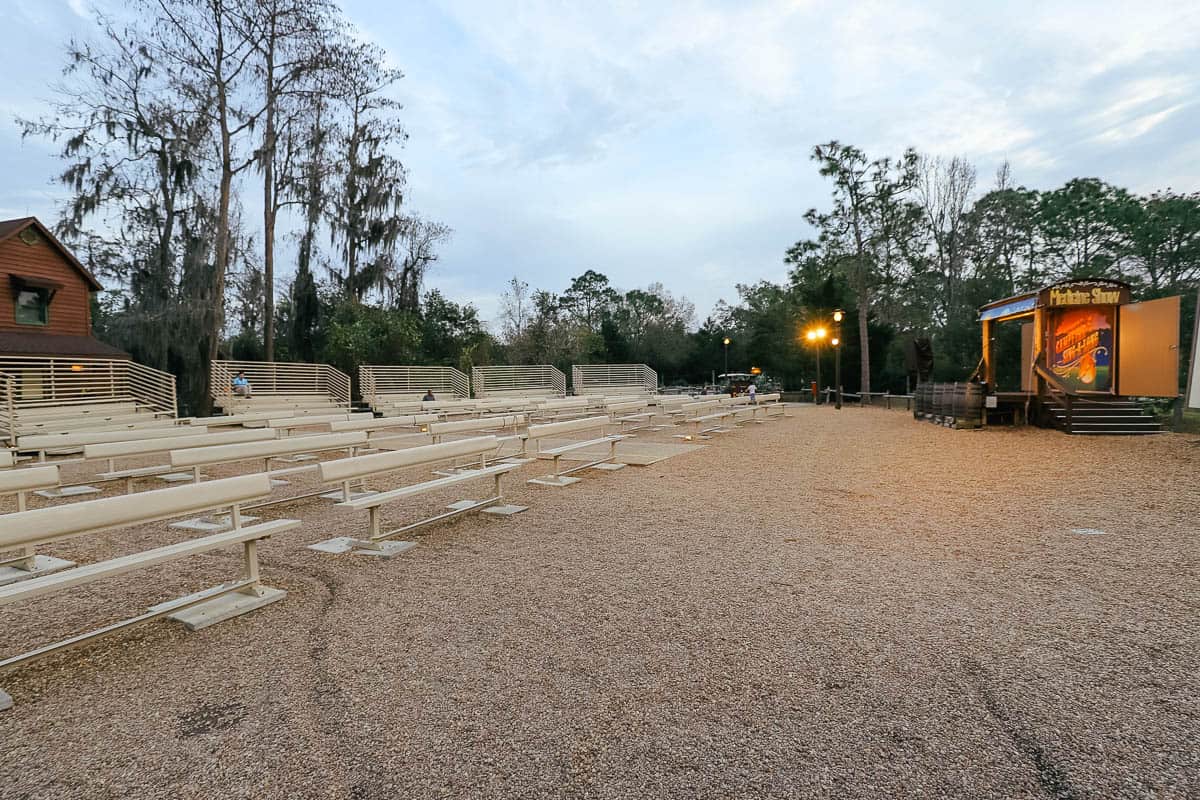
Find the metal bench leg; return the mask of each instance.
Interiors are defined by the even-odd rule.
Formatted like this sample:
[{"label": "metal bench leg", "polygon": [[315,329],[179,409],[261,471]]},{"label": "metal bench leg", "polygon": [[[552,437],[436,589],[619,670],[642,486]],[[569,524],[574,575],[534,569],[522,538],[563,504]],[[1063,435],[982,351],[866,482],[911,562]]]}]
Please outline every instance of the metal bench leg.
[{"label": "metal bench leg", "polygon": [[244,571],[243,578],[251,583],[240,591],[247,594],[258,594],[260,576],[257,555],[257,548],[258,540],[249,540],[244,543]]},{"label": "metal bench leg", "polygon": [[21,557],[17,560],[12,561],[8,565],[30,572],[34,571],[36,567],[36,553],[34,547],[26,545],[20,549]]}]

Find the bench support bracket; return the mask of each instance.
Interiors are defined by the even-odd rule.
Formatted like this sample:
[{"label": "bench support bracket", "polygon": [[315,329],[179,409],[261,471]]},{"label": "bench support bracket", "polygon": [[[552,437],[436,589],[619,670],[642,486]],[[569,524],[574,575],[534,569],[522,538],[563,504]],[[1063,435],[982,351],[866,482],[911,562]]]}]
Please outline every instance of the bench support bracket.
[{"label": "bench support bracket", "polygon": [[45,575],[75,566],[74,562],[63,559],[39,555],[30,556],[23,556],[8,560],[0,561],[0,586],[6,585],[20,581]]}]

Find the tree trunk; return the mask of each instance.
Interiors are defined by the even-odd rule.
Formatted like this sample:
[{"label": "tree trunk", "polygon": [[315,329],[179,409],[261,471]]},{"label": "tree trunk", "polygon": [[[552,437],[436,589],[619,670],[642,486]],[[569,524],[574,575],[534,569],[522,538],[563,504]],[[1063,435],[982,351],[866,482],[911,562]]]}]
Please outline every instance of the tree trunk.
[{"label": "tree trunk", "polygon": [[864,395],[863,403],[870,403],[865,395],[871,391],[869,342],[868,331],[868,319],[870,304],[869,290],[864,277],[858,290],[858,327],[861,361],[861,391]]},{"label": "tree trunk", "polygon": [[276,18],[273,12],[270,16],[268,39],[266,43],[265,84],[265,101],[263,170],[264,270],[264,357],[267,362],[274,361],[275,352],[274,339],[274,244],[277,209],[275,193],[275,159],[276,141],[275,118],[277,100],[274,77],[275,33]]},{"label": "tree trunk", "polygon": [[268,208],[264,213],[264,351],[264,359],[268,361],[275,361],[274,281],[273,244],[276,213],[273,209]]}]

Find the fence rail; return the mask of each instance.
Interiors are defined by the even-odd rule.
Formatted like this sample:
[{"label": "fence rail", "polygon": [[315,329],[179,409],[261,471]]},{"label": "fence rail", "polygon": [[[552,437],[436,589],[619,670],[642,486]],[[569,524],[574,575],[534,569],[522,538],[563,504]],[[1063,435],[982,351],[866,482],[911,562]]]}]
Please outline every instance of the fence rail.
[{"label": "fence rail", "polygon": [[14,386],[15,382],[12,376],[6,373],[0,373],[0,436],[3,436],[3,440],[10,445],[15,446],[16,440],[16,420],[14,404]]},{"label": "fence rail", "polygon": [[524,365],[520,366],[495,366],[473,367],[471,380],[474,396],[478,398],[493,396],[557,396],[561,397],[566,395],[566,377],[561,371],[550,365]]},{"label": "fence rail", "polygon": [[360,390],[364,401],[373,405],[377,396],[410,394],[420,397],[429,389],[439,396],[449,395],[461,398],[470,398],[469,377],[456,368],[437,366],[384,366],[362,365],[359,369]]},{"label": "fence rail", "polygon": [[596,393],[614,394],[629,393],[642,393],[655,394],[658,389],[658,374],[646,364],[588,364],[590,365],[572,365],[572,389],[575,396]]},{"label": "fence rail", "polygon": [[0,360],[0,371],[6,378],[0,382],[0,416],[7,414],[10,429],[18,428],[22,412],[118,401],[137,403],[143,410],[159,415],[177,416],[176,384],[174,375],[124,359],[69,358],[22,356],[2,356]]},{"label": "fence rail", "polygon": [[339,406],[348,408],[351,400],[351,382],[349,376],[328,365],[297,362],[265,362],[226,360],[215,360],[211,366],[211,390],[214,401],[222,405],[232,402],[232,381],[238,372],[244,372],[255,396],[290,395],[309,395],[328,396]]}]

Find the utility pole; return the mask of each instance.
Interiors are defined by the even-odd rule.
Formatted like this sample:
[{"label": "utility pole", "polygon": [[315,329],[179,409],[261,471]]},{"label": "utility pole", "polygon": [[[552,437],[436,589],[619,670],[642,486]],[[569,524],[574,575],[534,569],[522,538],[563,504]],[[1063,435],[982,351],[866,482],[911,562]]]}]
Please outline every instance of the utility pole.
[{"label": "utility pole", "polygon": [[841,324],[844,317],[844,312],[839,309],[833,312],[833,320],[835,324],[834,336],[832,343],[835,349],[835,383],[836,395],[835,410],[841,410],[842,406],[842,386],[840,368],[840,355],[842,342],[841,331]]}]

